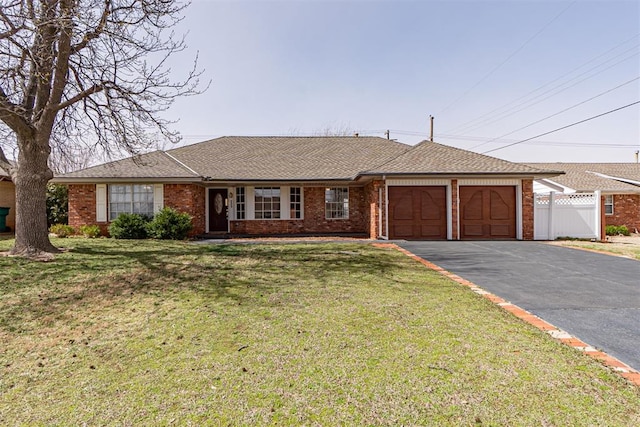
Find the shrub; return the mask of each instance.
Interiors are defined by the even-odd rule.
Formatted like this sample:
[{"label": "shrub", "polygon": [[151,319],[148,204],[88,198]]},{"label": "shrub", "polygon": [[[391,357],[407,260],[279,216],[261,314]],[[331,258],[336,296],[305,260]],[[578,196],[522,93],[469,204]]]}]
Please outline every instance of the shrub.
[{"label": "shrub", "polygon": [[91,238],[95,238],[99,236],[100,236],[101,232],[100,227],[96,225],[82,225],[79,229],[80,234],[84,235],[84,237]]},{"label": "shrub", "polygon": [[53,184],[49,183],[47,187],[46,205],[47,209],[47,220],[48,226],[51,226],[61,224],[66,224],[68,221],[68,190],[67,186],[59,184]]},{"label": "shrub", "polygon": [[60,238],[65,238],[75,233],[75,229],[71,226],[64,224],[54,224],[49,228],[49,232]]},{"label": "shrub", "polygon": [[607,235],[611,236],[620,235],[629,236],[630,232],[627,226],[623,225],[619,226],[611,225],[607,225],[605,229],[606,236]]},{"label": "shrub", "polygon": [[116,239],[143,239],[147,237],[146,226],[149,221],[149,217],[138,214],[121,213],[110,225],[109,228],[109,234]]},{"label": "shrub", "polygon": [[149,237],[157,239],[163,239],[182,240],[187,237],[193,226],[191,217],[189,214],[167,207],[158,212],[155,216],[152,221],[147,224],[147,232]]}]

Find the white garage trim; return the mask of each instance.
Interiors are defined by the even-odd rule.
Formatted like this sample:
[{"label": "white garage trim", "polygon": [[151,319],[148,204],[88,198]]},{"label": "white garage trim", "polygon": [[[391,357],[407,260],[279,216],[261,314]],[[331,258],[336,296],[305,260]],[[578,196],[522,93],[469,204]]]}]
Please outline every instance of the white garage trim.
[{"label": "white garage trim", "polygon": [[389,179],[387,181],[387,185],[392,186],[441,186],[450,185],[451,179]]}]

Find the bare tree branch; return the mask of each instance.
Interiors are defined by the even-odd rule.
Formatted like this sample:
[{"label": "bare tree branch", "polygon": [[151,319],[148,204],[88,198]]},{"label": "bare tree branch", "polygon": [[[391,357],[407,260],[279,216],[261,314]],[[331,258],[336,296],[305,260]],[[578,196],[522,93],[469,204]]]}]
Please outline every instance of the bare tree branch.
[{"label": "bare tree branch", "polygon": [[[22,227],[37,230],[46,237],[46,231],[33,213],[41,208],[46,180],[52,176],[51,167],[59,171],[86,165],[86,160],[76,162],[72,159],[80,153],[104,153],[107,157],[139,153],[157,145],[158,136],[167,141],[177,141],[179,135],[171,129],[172,122],[162,115],[176,98],[202,93],[196,55],[192,67],[181,80],[175,80],[169,68],[169,59],[186,49],[184,38],[177,36],[170,31],[182,18],[182,13],[189,4],[178,0],[0,0],[0,135],[13,135],[0,142],[0,167],[10,170],[17,189],[17,217],[34,222],[28,225],[16,224],[16,247],[25,245],[25,236],[18,230]],[[50,249],[50,243],[39,238],[39,249]],[[21,206],[32,204],[29,214],[20,215]],[[13,151],[17,164],[8,160]]]}]

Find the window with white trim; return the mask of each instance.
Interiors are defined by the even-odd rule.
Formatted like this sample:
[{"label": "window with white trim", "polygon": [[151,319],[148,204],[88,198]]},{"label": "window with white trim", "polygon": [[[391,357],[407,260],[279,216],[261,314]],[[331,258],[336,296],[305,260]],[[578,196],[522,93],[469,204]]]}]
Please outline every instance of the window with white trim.
[{"label": "window with white trim", "polygon": [[325,219],[348,219],[349,215],[349,187],[334,187],[325,189]]},{"label": "window with white trim", "polygon": [[254,192],[254,207],[255,219],[279,219],[281,216],[280,211],[281,195],[281,191],[279,187],[255,187]]},{"label": "window with white trim", "polygon": [[302,219],[302,191],[301,187],[290,187],[290,219]]},{"label": "window with white trim", "polygon": [[135,213],[151,217],[154,213],[154,186],[151,184],[110,184],[108,187],[109,209],[109,221],[113,220],[122,213]]},{"label": "window with white trim", "polygon": [[605,209],[605,215],[613,215],[614,213],[614,199],[613,195],[605,195],[605,201],[604,205]]},{"label": "window with white trim", "polygon": [[246,218],[246,208],[245,187],[236,187],[236,219],[242,220]]}]

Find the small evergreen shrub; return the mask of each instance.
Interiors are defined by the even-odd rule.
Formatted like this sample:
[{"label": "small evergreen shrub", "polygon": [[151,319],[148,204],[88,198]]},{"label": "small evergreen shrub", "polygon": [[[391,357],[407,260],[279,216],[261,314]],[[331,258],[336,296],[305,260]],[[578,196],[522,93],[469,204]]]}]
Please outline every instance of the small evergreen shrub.
[{"label": "small evergreen shrub", "polygon": [[629,236],[630,232],[627,226],[623,225],[619,226],[612,225],[608,225],[605,227],[605,231],[606,235],[613,236],[620,235]]},{"label": "small evergreen shrub", "polygon": [[100,227],[97,225],[84,225],[79,228],[80,235],[81,234],[87,238],[96,238],[100,236],[101,232]]},{"label": "small evergreen shrub", "polygon": [[71,235],[75,234],[75,229],[71,226],[64,224],[54,224],[49,228],[49,232],[60,238],[65,238]]},{"label": "small evergreen shrub", "polygon": [[116,239],[145,239],[147,236],[146,228],[149,218],[139,214],[122,213],[109,225],[109,234]]},{"label": "small evergreen shrub", "polygon": [[165,207],[155,215],[152,221],[147,224],[147,232],[149,237],[157,239],[161,239],[182,240],[186,238],[193,227],[191,215],[178,211],[169,207]]},{"label": "small evergreen shrub", "polygon": [[68,186],[61,184],[56,184],[48,183],[47,188],[46,204],[47,212],[47,222],[48,226],[51,226],[59,224],[66,224],[68,221]]}]

